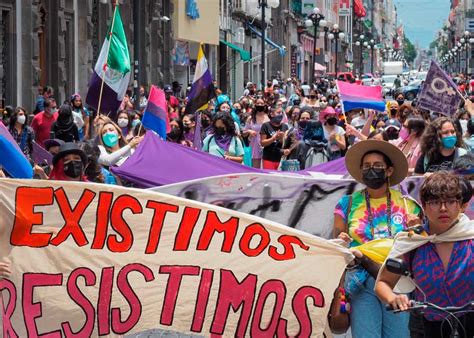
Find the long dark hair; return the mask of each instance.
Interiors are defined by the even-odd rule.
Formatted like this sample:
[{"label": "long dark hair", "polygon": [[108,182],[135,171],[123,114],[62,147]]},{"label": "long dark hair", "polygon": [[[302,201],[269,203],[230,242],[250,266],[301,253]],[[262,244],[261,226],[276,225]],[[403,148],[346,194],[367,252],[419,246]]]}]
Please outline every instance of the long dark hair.
[{"label": "long dark hair", "polygon": [[[17,107],[12,115],[11,114],[9,128],[11,130],[14,128],[17,121],[18,115],[19,112],[22,111],[24,112],[26,119],[28,118],[26,110],[22,107]],[[27,121],[25,121],[25,122],[21,127],[22,131],[23,130],[27,127]]]},{"label": "long dark hair", "polygon": [[422,118],[412,118],[408,119],[408,130],[411,132],[415,132],[416,137],[421,137],[424,131],[425,131],[426,123],[424,119]]},{"label": "long dark hair", "polygon": [[229,113],[222,113],[220,112],[216,114],[214,119],[212,123],[212,126],[215,130],[216,126],[216,121],[221,120],[224,124],[226,128],[226,133],[230,135],[234,136],[238,135],[236,133],[235,125],[233,120]]},{"label": "long dark hair", "polygon": [[456,135],[457,139],[456,143],[456,147],[460,147],[463,145],[462,138],[461,134],[458,129],[454,127],[455,125],[451,118],[445,117],[439,117],[427,126],[421,140],[421,150],[424,155],[431,161],[436,160],[440,155],[440,151],[442,147],[441,138],[440,134],[442,127],[445,123],[451,123],[456,131]]}]

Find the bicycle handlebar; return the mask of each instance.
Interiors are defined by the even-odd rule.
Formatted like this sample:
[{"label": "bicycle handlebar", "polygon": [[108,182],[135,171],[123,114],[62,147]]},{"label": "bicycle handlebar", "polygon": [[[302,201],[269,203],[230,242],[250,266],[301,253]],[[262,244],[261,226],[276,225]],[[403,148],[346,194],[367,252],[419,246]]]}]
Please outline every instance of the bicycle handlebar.
[{"label": "bicycle handlebar", "polygon": [[456,307],[454,306],[443,307],[427,302],[411,301],[411,306],[407,310],[393,309],[391,305],[389,304],[386,305],[386,310],[394,313],[398,313],[406,311],[412,311],[431,308],[433,309],[451,313],[460,312],[465,310],[474,309],[474,301],[469,302],[461,306]]}]

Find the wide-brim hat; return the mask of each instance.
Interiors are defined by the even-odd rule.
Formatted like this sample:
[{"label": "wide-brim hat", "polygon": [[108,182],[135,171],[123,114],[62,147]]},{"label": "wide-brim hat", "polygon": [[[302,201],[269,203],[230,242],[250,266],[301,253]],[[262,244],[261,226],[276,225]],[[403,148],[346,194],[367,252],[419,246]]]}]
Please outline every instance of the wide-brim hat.
[{"label": "wide-brim hat", "polygon": [[359,183],[363,183],[362,176],[361,161],[365,154],[373,151],[385,154],[392,162],[394,170],[389,179],[389,185],[393,186],[400,183],[407,177],[408,171],[408,162],[403,152],[397,147],[389,142],[376,140],[364,140],[353,145],[347,152],[345,156],[345,163],[348,171],[353,178]]},{"label": "wide-brim hat", "polygon": [[56,165],[59,160],[64,157],[70,154],[76,154],[80,156],[84,166],[87,165],[88,160],[86,155],[83,150],[80,149],[76,144],[71,142],[68,142],[61,145],[59,151],[53,158],[53,165]]}]

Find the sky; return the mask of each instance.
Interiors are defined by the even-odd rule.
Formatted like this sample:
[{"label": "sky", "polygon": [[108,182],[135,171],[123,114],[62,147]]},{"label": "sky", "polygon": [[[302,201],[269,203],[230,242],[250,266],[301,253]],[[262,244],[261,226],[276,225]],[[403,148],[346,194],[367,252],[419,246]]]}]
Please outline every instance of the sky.
[{"label": "sky", "polygon": [[420,48],[427,48],[429,45],[435,38],[438,31],[445,23],[448,18],[450,7],[450,0],[393,0],[398,11],[398,20],[402,22],[405,29],[405,33],[412,43],[415,44],[418,40]]}]

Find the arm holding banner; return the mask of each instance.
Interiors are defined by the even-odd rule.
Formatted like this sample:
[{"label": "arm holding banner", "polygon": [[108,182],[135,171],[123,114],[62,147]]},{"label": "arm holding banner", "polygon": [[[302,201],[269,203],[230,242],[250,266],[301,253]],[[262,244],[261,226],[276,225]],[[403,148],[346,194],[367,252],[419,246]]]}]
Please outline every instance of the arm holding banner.
[{"label": "arm holding banner", "polygon": [[4,278],[4,277],[8,277],[11,273],[10,264],[6,262],[0,262],[0,280]]}]

